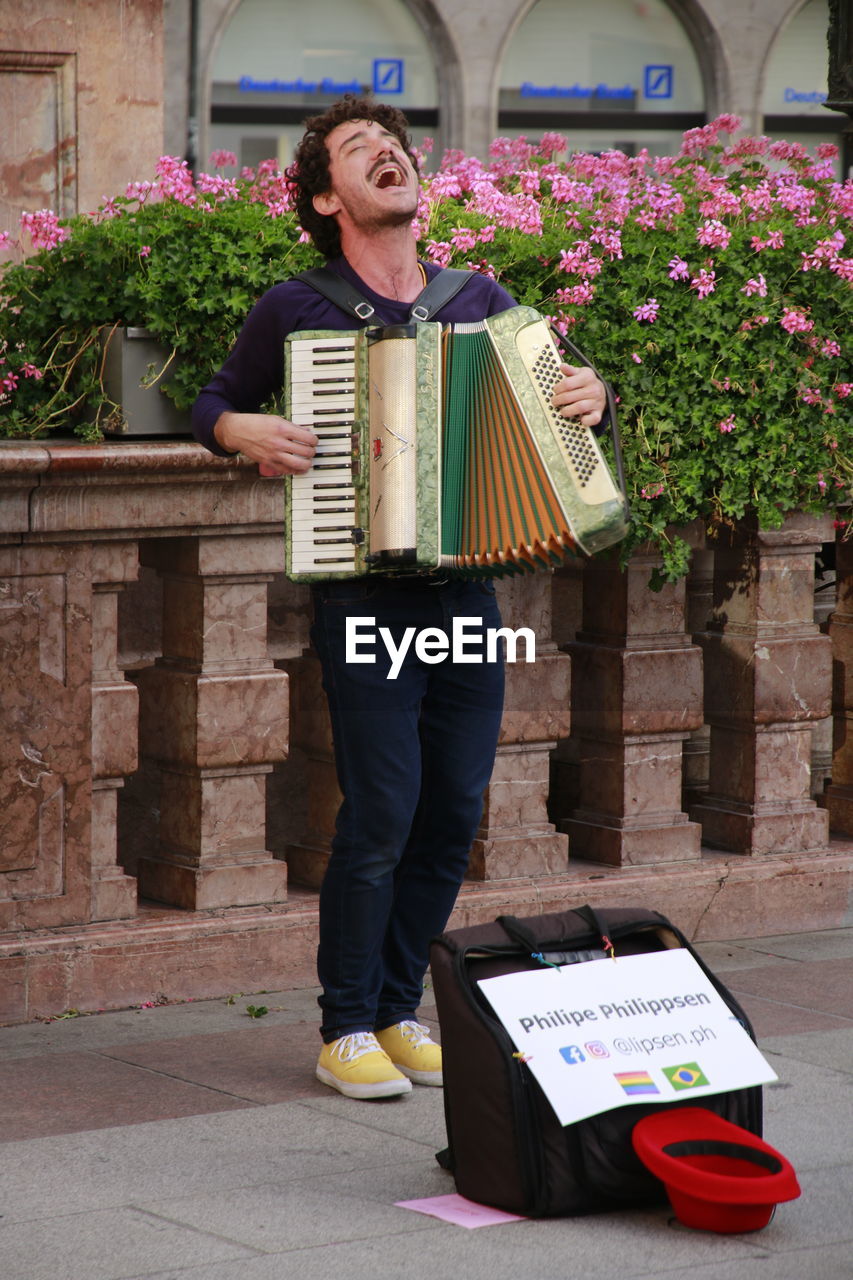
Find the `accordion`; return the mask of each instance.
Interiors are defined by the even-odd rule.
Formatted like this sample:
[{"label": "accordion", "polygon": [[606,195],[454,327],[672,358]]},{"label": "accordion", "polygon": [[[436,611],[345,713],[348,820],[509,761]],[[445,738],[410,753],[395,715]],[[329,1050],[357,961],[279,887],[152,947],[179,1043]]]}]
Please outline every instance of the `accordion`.
[{"label": "accordion", "polygon": [[548,324],[533,308],[515,307],[481,322],[448,326],[429,321],[348,331],[302,331],[287,337],[284,416],[315,431],[319,441],[312,469],[307,474],[286,477],[286,573],[292,580],[306,581],[390,573],[495,576],[556,566],[575,553],[591,554],[621,541],[629,520],[624,493],[612,476],[593,431],[558,413],[550,403],[562,359]]}]

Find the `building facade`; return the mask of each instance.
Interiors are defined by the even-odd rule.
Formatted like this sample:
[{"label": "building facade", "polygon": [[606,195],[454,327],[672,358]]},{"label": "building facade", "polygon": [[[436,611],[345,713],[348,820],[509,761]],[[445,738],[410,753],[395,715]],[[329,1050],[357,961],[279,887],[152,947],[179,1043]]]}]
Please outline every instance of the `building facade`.
[{"label": "building facade", "polygon": [[243,166],[273,155],[286,165],[304,118],[349,90],[369,92],[406,110],[416,139],[432,136],[437,158],[446,147],[485,157],[494,136],[566,134],[571,150],[673,151],[683,132],[727,111],[742,118],[745,130],[807,143],[838,141],[846,118],[823,107],[827,89],[828,0],[596,0],[467,0],[316,0],[309,6],[293,0],[166,0],[166,150],[185,155],[188,134],[202,168],[214,149],[232,151]]}]

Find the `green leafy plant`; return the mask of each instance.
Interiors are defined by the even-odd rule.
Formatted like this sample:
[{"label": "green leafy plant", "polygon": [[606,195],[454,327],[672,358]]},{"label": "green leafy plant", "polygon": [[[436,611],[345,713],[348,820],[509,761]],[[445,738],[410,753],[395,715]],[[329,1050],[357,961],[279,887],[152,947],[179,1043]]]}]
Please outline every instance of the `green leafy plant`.
[{"label": "green leafy plant", "polygon": [[31,438],[53,430],[97,441],[111,417],[120,416],[121,406],[109,401],[103,382],[102,330],[126,325],[144,328],[165,347],[169,395],[182,410],[190,408],[199,389],[223,361],[251,305],[269,287],[318,260],[315,250],[302,240],[287,205],[282,176],[271,162],[238,183],[203,173],[194,183],[184,163],[165,156],[157,166],[157,181],[131,184],[124,195],[107,201],[98,211],[62,222],[49,213],[23,215],[22,242],[36,251],[22,261],[7,264],[0,279],[0,435]]},{"label": "green leafy plant", "polygon": [[[539,143],[497,138],[487,162],[448,152],[437,171],[424,177],[415,228],[423,254],[444,265],[465,266],[497,278],[519,303],[535,306],[583,348],[616,389],[633,522],[625,550],[648,541],[662,550],[666,577],[685,572],[690,552],[677,530],[700,518],[709,525],[752,517],[765,527],[776,527],[790,510],[844,511],[853,481],[850,223],[853,183],[833,176],[834,147],[820,146],[815,160],[798,144],[740,137],[737,118],[724,117],[688,133],[677,156],[567,155],[565,138],[547,133]],[[270,162],[237,181],[201,174],[194,183],[183,164],[164,157],[154,183],[135,184],[96,213],[61,223],[50,214],[26,215],[22,230],[36,252],[0,275],[0,435],[27,437],[58,429],[92,440],[118,407],[106,401],[101,381],[100,328],[122,324],[145,326],[169,348],[176,371],[167,393],[186,408],[226,355],[249,307],[266,288],[317,261],[295,220],[283,177]]]}]

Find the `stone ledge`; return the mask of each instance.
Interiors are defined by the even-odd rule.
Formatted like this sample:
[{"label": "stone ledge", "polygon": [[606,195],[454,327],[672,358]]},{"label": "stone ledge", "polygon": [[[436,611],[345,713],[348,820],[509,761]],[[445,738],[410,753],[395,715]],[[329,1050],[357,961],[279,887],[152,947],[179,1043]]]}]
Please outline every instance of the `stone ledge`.
[{"label": "stone ledge", "polygon": [[[214,998],[232,993],[304,988],[314,986],[318,898],[309,891],[292,890],[286,904],[190,913],[145,904],[135,919],[114,923],[0,934],[0,1026],[49,1017],[73,1008],[83,1012],[127,1007],[163,998],[169,1001]],[[464,884],[451,921],[451,928],[493,921],[500,913],[530,915],[567,909],[588,902],[606,907],[639,905],[663,912],[694,941],[726,940],[837,928],[849,924],[853,869],[853,841],[833,840],[824,853],[758,858],[725,855],[706,850],[699,861],[656,868],[652,879],[647,868],[615,868],[575,862],[564,875]]]}]

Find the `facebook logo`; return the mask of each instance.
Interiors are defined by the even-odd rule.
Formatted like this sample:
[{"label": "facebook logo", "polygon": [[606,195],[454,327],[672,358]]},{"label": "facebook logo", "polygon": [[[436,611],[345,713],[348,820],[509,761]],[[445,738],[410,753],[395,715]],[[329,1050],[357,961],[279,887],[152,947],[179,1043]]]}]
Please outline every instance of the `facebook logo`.
[{"label": "facebook logo", "polygon": [[648,99],[669,99],[673,97],[674,79],[674,69],[672,65],[647,65],[644,69],[644,96]]},{"label": "facebook logo", "polygon": [[584,1054],[579,1046],[573,1045],[561,1048],[559,1052],[563,1058],[568,1064],[573,1065],[583,1063],[586,1059]]},{"label": "facebook logo", "polygon": [[378,94],[402,94],[404,86],[404,59],[383,58],[373,60],[373,91]]}]

